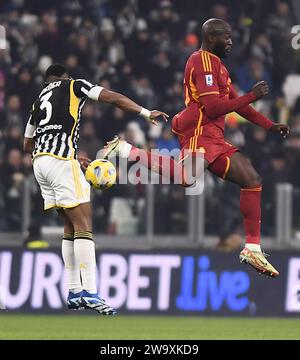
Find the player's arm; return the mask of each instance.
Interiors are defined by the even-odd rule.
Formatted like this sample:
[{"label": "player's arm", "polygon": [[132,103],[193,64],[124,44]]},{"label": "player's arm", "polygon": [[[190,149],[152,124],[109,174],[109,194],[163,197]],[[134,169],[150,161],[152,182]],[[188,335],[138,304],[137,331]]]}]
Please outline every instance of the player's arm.
[{"label": "player's arm", "polygon": [[161,111],[157,110],[153,110],[151,111],[139,105],[124,95],[117,92],[111,91],[103,88],[98,97],[98,101],[112,104],[118,107],[122,110],[127,112],[131,112],[143,116],[147,120],[154,124],[157,124],[156,119],[162,117],[166,121],[169,116],[165,113]]},{"label": "player's arm", "polygon": [[25,152],[32,154],[33,150],[34,150],[35,144],[34,140],[31,138],[24,137],[23,150]]},{"label": "player's arm", "polygon": [[248,105],[258,99],[268,94],[268,86],[265,81],[260,81],[253,86],[252,90],[248,93],[242,96],[232,99],[220,98],[219,95],[206,95],[200,98],[200,102],[204,107],[209,117],[214,118],[224,115],[233,111],[237,112],[242,108]]},{"label": "player's arm", "polygon": [[234,99],[228,99],[224,97],[220,97],[219,90],[219,86],[220,62],[212,57],[202,55],[202,57],[194,57],[191,61],[190,71],[189,75],[186,79],[190,84],[191,89],[196,88],[198,100],[204,107],[207,113],[210,118],[215,118],[237,110],[249,104],[268,93],[268,86],[264,81],[255,84],[251,91],[245,95]]},{"label": "player's arm", "polygon": [[139,115],[143,116],[147,120],[152,123],[156,125],[157,124],[156,120],[161,116],[166,121],[169,116],[165,113],[161,111],[155,110],[151,111],[142,107],[127,97],[119,93],[109,90],[97,85],[94,85],[83,79],[76,79],[74,83],[73,87],[75,95],[80,98],[87,98],[91,99],[95,101],[104,102],[112,104],[118,107],[122,110],[128,112],[132,112]]},{"label": "player's arm", "polygon": [[[23,146],[23,151],[31,154],[33,152],[35,145],[34,139],[33,138],[35,130],[35,126],[32,117],[32,112],[31,113],[25,129],[24,139]],[[33,112],[34,107],[33,106],[32,110]]]},{"label": "player's arm", "polygon": [[[274,124],[272,121],[262,114],[256,111],[252,106],[248,105],[246,106],[241,108],[236,112],[240,115],[249,121],[261,127],[274,132],[278,132],[279,133],[285,137],[289,134],[289,129],[288,125],[282,124]],[[231,83],[230,89],[230,93],[229,95],[230,99],[234,99],[238,98],[238,95],[233,85]]]}]

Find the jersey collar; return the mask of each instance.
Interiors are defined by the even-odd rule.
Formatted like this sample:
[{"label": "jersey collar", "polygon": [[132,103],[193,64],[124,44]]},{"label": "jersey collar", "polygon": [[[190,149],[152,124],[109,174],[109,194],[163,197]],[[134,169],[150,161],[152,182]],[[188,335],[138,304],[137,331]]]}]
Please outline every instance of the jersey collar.
[{"label": "jersey collar", "polygon": [[200,48],[199,53],[200,51],[208,54],[212,56],[217,58],[217,59],[221,60],[218,56],[206,50],[204,50]]}]

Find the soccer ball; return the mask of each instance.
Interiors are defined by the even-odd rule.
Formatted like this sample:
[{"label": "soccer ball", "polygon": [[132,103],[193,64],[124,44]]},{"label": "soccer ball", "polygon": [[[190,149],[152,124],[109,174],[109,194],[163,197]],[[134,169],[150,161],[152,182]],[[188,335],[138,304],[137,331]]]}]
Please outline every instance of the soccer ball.
[{"label": "soccer ball", "polygon": [[85,175],[86,180],[90,183],[93,188],[98,189],[104,190],[110,187],[115,184],[116,180],[116,170],[114,165],[110,161],[103,159],[96,159],[90,163],[86,170]]}]

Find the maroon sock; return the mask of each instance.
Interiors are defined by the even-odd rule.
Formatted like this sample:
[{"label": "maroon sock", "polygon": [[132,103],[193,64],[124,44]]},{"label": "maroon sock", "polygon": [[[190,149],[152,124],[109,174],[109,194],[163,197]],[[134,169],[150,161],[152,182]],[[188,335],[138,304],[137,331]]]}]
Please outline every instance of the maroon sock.
[{"label": "maroon sock", "polygon": [[137,147],[132,146],[128,159],[132,161],[139,161],[142,165],[151,170],[165,177],[169,177],[171,182],[175,181],[184,185],[184,167],[176,162],[172,157],[160,154],[154,151],[150,152],[143,149],[135,148]]},{"label": "maroon sock", "polygon": [[246,234],[246,243],[260,244],[260,235],[261,213],[261,195],[262,189],[261,185],[251,186],[253,187],[242,188],[240,192],[240,207],[242,214],[244,218],[244,226]]}]

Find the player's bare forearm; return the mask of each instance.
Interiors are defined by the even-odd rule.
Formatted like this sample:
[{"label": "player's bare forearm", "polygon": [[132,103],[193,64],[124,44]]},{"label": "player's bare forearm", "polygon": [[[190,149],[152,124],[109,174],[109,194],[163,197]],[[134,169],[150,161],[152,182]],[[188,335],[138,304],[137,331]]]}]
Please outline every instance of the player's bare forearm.
[{"label": "player's bare forearm", "polygon": [[100,101],[112,104],[118,107],[122,110],[127,112],[140,113],[142,107],[127,97],[119,93],[115,92],[105,89],[103,89],[100,94],[99,97],[99,101]]},{"label": "player's bare forearm", "polygon": [[33,150],[34,150],[35,144],[34,140],[31,138],[26,138],[25,136],[23,144],[23,150],[24,152],[32,154]]},{"label": "player's bare forearm", "polygon": [[132,100],[122,94],[105,89],[103,89],[100,94],[98,99],[100,102],[104,102],[112,104],[118,107],[122,110],[128,112],[132,112],[140,115],[144,117],[148,121],[157,126],[157,119],[161,117],[166,121],[169,116],[165,113],[161,111],[157,110],[153,110],[151,111],[144,108],[136,103]]}]

